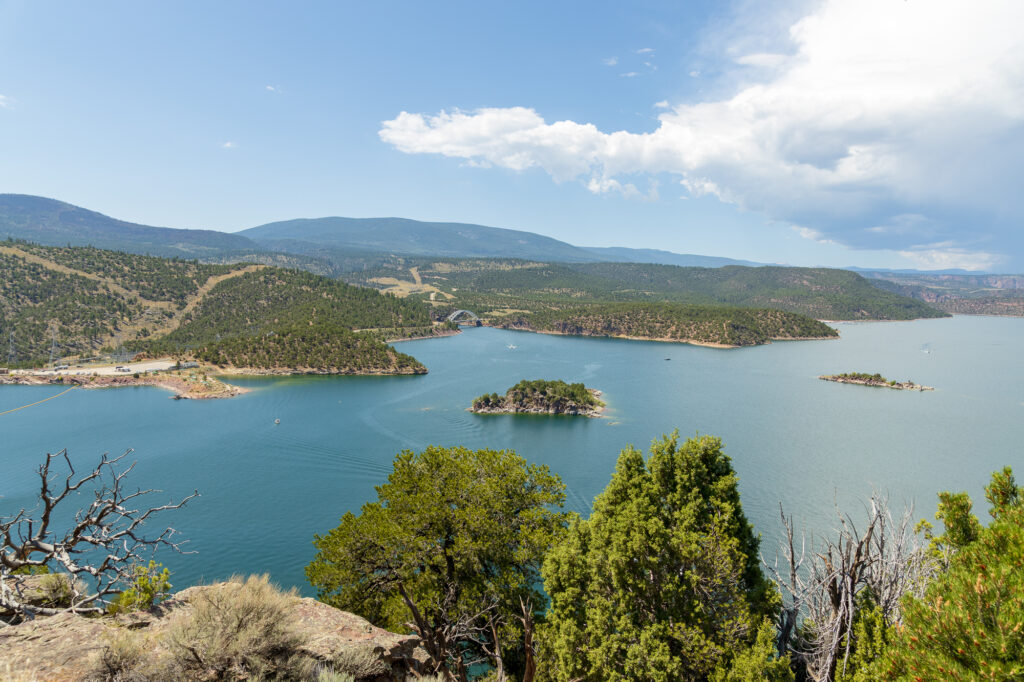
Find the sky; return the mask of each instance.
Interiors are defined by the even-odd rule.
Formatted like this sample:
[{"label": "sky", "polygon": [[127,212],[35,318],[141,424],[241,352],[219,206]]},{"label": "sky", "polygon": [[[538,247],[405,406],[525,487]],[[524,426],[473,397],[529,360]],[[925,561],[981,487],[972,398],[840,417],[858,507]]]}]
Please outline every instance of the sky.
[{"label": "sky", "polygon": [[234,231],[277,220],[335,215],[468,222],[537,232],[578,245],[649,248],[799,265],[1024,271],[1024,3],[1019,0],[919,0],[544,2],[116,2],[0,1],[0,191],[43,195],[143,224]]}]

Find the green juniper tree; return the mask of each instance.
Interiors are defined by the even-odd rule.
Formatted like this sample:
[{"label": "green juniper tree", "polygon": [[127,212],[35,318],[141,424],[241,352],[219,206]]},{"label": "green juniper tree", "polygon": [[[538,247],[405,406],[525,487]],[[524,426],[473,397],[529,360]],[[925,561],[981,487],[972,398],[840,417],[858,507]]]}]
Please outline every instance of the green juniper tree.
[{"label": "green juniper tree", "polygon": [[761,572],[758,553],[759,540],[742,511],[735,473],[719,439],[705,435],[680,444],[677,433],[654,442],[648,460],[633,446],[622,451],[610,484],[596,500],[589,520],[573,522],[565,539],[548,556],[543,566],[544,585],[552,600],[547,622],[540,631],[544,675],[554,680],[642,680],[646,681],[705,680],[755,641],[759,624],[777,608],[777,592]]},{"label": "green juniper tree", "polygon": [[540,567],[544,556],[563,531],[569,515],[556,510],[564,502],[564,484],[544,466],[531,465],[511,451],[429,447],[421,453],[406,451],[396,456],[393,471],[385,484],[377,487],[378,500],[364,505],[358,515],[346,513],[338,527],[313,541],[319,552],[305,573],[322,601],[357,613],[386,628],[401,631],[411,628],[421,637],[435,673],[466,681],[473,665],[490,665],[499,681],[511,673],[520,674],[527,681],[533,671],[533,622],[542,617],[546,600],[540,589]]}]

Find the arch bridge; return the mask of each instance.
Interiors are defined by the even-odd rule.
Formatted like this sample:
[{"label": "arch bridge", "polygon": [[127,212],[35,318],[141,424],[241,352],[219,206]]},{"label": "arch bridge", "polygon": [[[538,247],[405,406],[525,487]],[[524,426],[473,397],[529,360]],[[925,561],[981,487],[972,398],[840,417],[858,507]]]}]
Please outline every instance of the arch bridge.
[{"label": "arch bridge", "polygon": [[445,319],[450,322],[467,323],[479,325],[481,321],[479,317],[473,312],[469,310],[461,309],[453,312]]}]

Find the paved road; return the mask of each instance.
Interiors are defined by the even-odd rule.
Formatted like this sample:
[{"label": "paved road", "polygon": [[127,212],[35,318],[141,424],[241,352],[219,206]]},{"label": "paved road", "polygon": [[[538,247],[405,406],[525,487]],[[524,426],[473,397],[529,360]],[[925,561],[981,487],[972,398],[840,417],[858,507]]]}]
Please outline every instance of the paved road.
[{"label": "paved road", "polygon": [[158,361],[150,361],[127,363],[120,366],[129,368],[129,372],[120,372],[116,370],[116,365],[93,366],[83,367],[71,366],[70,370],[14,370],[11,374],[29,374],[38,376],[69,375],[89,375],[93,374],[102,375],[118,375],[170,369],[175,365],[175,361],[160,360]]}]

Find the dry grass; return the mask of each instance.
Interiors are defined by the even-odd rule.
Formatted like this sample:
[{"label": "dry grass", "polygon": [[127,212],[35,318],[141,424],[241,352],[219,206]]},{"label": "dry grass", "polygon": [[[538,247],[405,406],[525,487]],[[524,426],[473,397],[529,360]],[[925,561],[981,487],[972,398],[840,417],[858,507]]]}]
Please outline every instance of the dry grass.
[{"label": "dry grass", "polygon": [[308,676],[309,663],[298,655],[298,650],[302,642],[290,614],[290,607],[297,596],[294,589],[284,593],[270,583],[267,575],[244,578],[235,577],[218,589],[201,592],[192,601],[190,612],[171,627],[165,640],[176,667],[189,679],[244,680],[271,677],[278,679],[302,679]]}]

